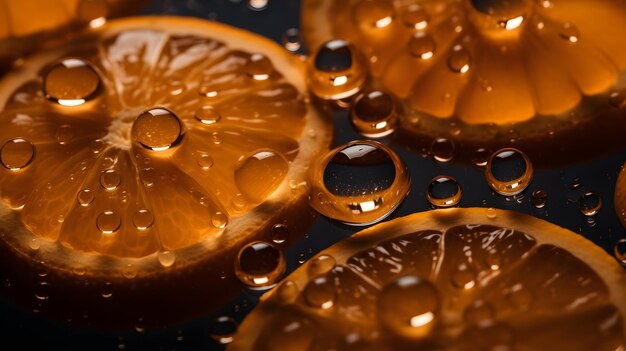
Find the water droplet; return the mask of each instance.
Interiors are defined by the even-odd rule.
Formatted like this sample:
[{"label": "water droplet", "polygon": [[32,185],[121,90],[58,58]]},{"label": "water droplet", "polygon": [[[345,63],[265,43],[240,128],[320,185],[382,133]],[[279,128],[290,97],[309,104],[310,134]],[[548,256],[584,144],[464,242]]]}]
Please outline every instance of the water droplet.
[{"label": "water droplet", "polygon": [[111,283],[110,282],[106,282],[102,284],[101,289],[101,296],[106,299],[111,298],[113,294],[113,288]]},{"label": "water droplet", "polygon": [[84,60],[77,58],[70,58],[62,60],[51,67],[44,76],[44,93],[46,98],[61,105],[70,107],[81,105],[97,96],[101,87],[101,80],[98,74],[92,66]]},{"label": "water droplet", "polygon": [[547,192],[541,189],[537,189],[532,192],[531,196],[531,200],[534,206],[538,209],[544,208],[546,204],[548,196]]},{"label": "water droplet", "polygon": [[485,213],[487,218],[491,219],[495,219],[497,216],[497,210],[494,208],[487,208]]},{"label": "water droplet", "polygon": [[289,303],[294,302],[297,298],[300,292],[296,284],[292,281],[287,280],[280,284],[277,288],[276,295],[281,301],[285,303]]},{"label": "water droplet", "polygon": [[600,210],[602,206],[602,201],[600,196],[596,193],[588,191],[581,196],[578,201],[578,206],[581,213],[586,216],[590,217],[596,215]]},{"label": "water droplet", "polygon": [[210,105],[204,105],[197,109],[194,116],[197,120],[204,124],[210,125],[218,122],[221,118],[219,111],[214,107]]},{"label": "water droplet", "polygon": [[476,300],[466,307],[464,314],[464,318],[467,323],[472,324],[478,324],[482,322],[493,320],[495,316],[494,308],[487,302],[483,300]]},{"label": "water droplet", "polygon": [[609,96],[609,102],[611,106],[615,108],[619,108],[623,107],[626,102],[626,90],[619,90],[621,91],[616,91],[611,93]]},{"label": "water droplet", "polygon": [[80,206],[85,207],[89,206],[94,200],[95,199],[95,195],[93,191],[89,189],[84,189],[80,191],[79,191],[77,195],[77,200]]},{"label": "water droplet", "polygon": [[485,169],[485,176],[488,183],[493,190],[502,195],[507,196],[517,195],[527,188],[531,181],[533,176],[533,168],[531,163],[527,156],[522,152],[513,148],[506,148],[497,151],[491,156]]},{"label": "water droplet", "polygon": [[311,185],[309,200],[314,209],[326,216],[348,224],[359,225],[369,224],[382,220],[394,210],[404,199],[408,193],[410,185],[410,177],[405,165],[397,155],[389,148],[379,143],[371,141],[354,141],[333,150],[322,160],[315,172],[316,179]]},{"label": "water droplet", "polygon": [[141,175],[140,175],[142,182],[143,183],[145,187],[149,188],[153,186],[156,182],[158,178],[158,176],[156,172],[153,168],[146,168],[141,171]]},{"label": "water droplet", "polygon": [[100,178],[100,183],[103,188],[110,191],[117,189],[121,182],[121,176],[116,170],[112,169],[107,170],[102,172]]},{"label": "water droplet", "polygon": [[325,276],[319,276],[308,282],[303,292],[304,299],[307,304],[313,307],[323,309],[330,309],[335,304],[336,294],[336,290],[332,280],[329,279]]},{"label": "water droplet", "polygon": [[311,260],[308,264],[308,271],[309,275],[313,277],[321,275],[329,272],[336,267],[336,262],[335,258],[329,255],[323,254]]},{"label": "water droplet", "polygon": [[223,213],[218,211],[213,214],[211,218],[212,225],[216,228],[222,229],[226,227],[228,223],[228,217],[227,215]]},{"label": "water droplet", "polygon": [[532,292],[527,288],[521,284],[516,284],[512,287],[511,287],[508,293],[508,299],[512,305],[516,308],[520,310],[526,311],[530,309],[533,303],[534,298]]},{"label": "water droplet", "polygon": [[158,262],[164,267],[170,267],[175,263],[176,259],[176,257],[174,253],[170,251],[166,250],[158,253],[157,256]]},{"label": "water droplet", "polygon": [[459,45],[454,45],[448,57],[448,66],[452,72],[457,73],[466,73],[469,71],[471,63],[471,56],[469,52],[463,46]]},{"label": "water droplet", "polygon": [[178,144],[182,140],[183,134],[183,127],[178,117],[172,112],[163,108],[154,108],[144,112],[134,121],[131,132],[133,140],[143,147],[150,150],[157,151],[164,151]]},{"label": "water droplet", "polygon": [[441,299],[438,291],[434,285],[415,276],[404,276],[397,279],[384,287],[380,294],[378,302],[378,316],[385,329],[393,333],[397,333],[401,336],[413,339],[420,339],[430,335],[435,326],[437,317],[439,316],[441,305]]},{"label": "water droplet", "polygon": [[106,0],[81,0],[79,4],[78,3],[77,13],[79,17],[82,21],[87,22],[91,28],[97,28],[103,26],[106,22],[106,18],[109,13],[109,8]]},{"label": "water droplet", "polygon": [[386,136],[394,132],[396,126],[397,114],[394,100],[391,95],[381,91],[376,90],[361,95],[356,98],[351,110],[351,122],[355,129],[361,134],[367,137],[376,138]]},{"label": "water droplet", "polygon": [[425,32],[416,32],[413,36],[408,45],[409,52],[415,57],[423,60],[427,60],[433,57],[435,53],[436,47],[435,43],[431,36]]},{"label": "water droplet", "polygon": [[248,8],[254,11],[262,11],[266,9],[268,5],[269,0],[248,0]]},{"label": "water droplet", "polygon": [[197,163],[199,167],[203,170],[209,170],[213,166],[214,162],[213,158],[207,154],[200,154],[197,159]]},{"label": "water droplet", "polygon": [[362,0],[357,3],[353,12],[355,20],[364,30],[380,28],[384,28],[388,26],[392,23],[395,16],[394,4],[388,0]]},{"label": "water droplet", "polygon": [[472,269],[462,265],[455,270],[452,274],[451,281],[453,286],[459,289],[463,289],[467,290],[471,289],[475,286],[476,282],[476,274]]},{"label": "water droplet", "polygon": [[224,345],[232,342],[236,333],[237,329],[237,322],[231,317],[225,316],[221,316],[213,320],[209,328],[209,334],[212,339],[219,343]]},{"label": "water droplet", "polygon": [[477,166],[482,167],[486,166],[490,157],[492,153],[487,149],[483,148],[478,148],[474,153],[472,157],[472,162]]},{"label": "water droplet", "polygon": [[363,59],[358,51],[344,40],[331,40],[322,45],[314,55],[312,69],[309,73],[310,79],[309,83],[312,91],[315,95],[323,99],[330,100],[340,100],[348,98],[359,92],[366,79],[366,74]]},{"label": "water droplet", "polygon": [[289,236],[289,232],[288,227],[284,224],[275,224],[272,228],[272,238],[273,242],[277,244],[281,244],[285,242]]},{"label": "water droplet", "polygon": [[243,160],[239,165],[235,171],[235,183],[242,194],[249,200],[253,202],[260,203],[266,200],[268,196],[274,192],[282,182],[287,173],[289,168],[288,161],[280,154],[271,150],[267,150],[257,152]]},{"label": "water droplet", "polygon": [[561,38],[565,39],[571,43],[576,43],[579,41],[580,37],[580,33],[577,27],[572,24],[568,23],[566,23],[561,26],[559,34],[560,34]]},{"label": "water droplet", "polygon": [[40,247],[41,246],[39,240],[36,238],[34,238],[29,241],[28,246],[33,250],[38,250]]},{"label": "water droplet", "polygon": [[18,171],[29,165],[33,160],[35,156],[35,146],[25,139],[20,138],[16,138],[6,142],[0,150],[0,161],[4,167],[12,171]]},{"label": "water droplet", "polygon": [[48,300],[50,295],[50,287],[48,283],[44,281],[40,282],[35,286],[34,293],[36,299],[42,301]]},{"label": "water droplet", "polygon": [[186,87],[186,85],[182,82],[177,80],[173,80],[169,82],[168,81],[168,86],[169,94],[173,96],[176,96],[181,94],[185,91]]},{"label": "water droplet", "polygon": [[146,230],[152,226],[154,222],[154,216],[150,210],[144,209],[139,209],[133,216],[133,223],[135,227],[139,230]]},{"label": "water droplet", "polygon": [[245,245],[239,252],[235,264],[235,273],[238,278],[244,285],[254,288],[265,288],[273,286],[282,275],[286,267],[282,252],[277,248],[269,243],[259,241]]},{"label": "water droplet", "polygon": [[430,20],[429,16],[425,9],[421,6],[417,4],[411,4],[404,9],[402,16],[402,21],[404,25],[410,28],[417,30],[423,30],[427,27]]},{"label": "water droplet", "polygon": [[460,186],[454,177],[441,175],[443,176],[438,176],[432,179],[428,187],[427,195],[427,199],[432,206],[444,208],[455,206],[459,203],[462,197],[462,191]]},{"label": "water droplet", "polygon": [[133,279],[137,276],[138,272],[137,268],[133,265],[129,263],[122,268],[122,275],[127,279]]},{"label": "water droplet", "polygon": [[442,162],[449,162],[454,157],[455,149],[455,145],[453,141],[449,139],[445,138],[436,138],[431,145],[430,151],[433,156],[437,161]]},{"label": "water droplet", "polygon": [[302,46],[302,38],[300,32],[297,28],[289,28],[282,36],[282,41],[283,45],[288,51],[292,52],[296,52],[300,50]]},{"label": "water droplet", "polygon": [[60,125],[56,132],[56,138],[58,143],[59,141],[59,144],[64,145],[68,144],[73,138],[74,137],[74,133],[73,128],[69,125]]},{"label": "water droplet", "polygon": [[246,65],[245,70],[247,75],[251,78],[256,81],[264,81],[270,78],[270,75],[274,72],[274,68],[272,63],[264,54],[255,54],[251,55],[250,59]]},{"label": "water droplet", "polygon": [[112,234],[120,228],[121,224],[121,217],[116,213],[112,211],[104,211],[97,217],[96,224],[98,229],[104,234]]},{"label": "water droplet", "polygon": [[621,238],[615,243],[614,248],[614,253],[616,258],[624,265],[626,265],[626,238]]}]

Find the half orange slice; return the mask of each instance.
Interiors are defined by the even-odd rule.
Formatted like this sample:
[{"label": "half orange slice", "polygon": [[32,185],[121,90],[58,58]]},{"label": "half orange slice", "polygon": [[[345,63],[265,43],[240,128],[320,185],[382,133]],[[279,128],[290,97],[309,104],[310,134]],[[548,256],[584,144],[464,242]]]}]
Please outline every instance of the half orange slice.
[{"label": "half orange slice", "polygon": [[514,212],[493,209],[471,208],[438,210],[414,214],[369,228],[325,250],[298,269],[268,295],[243,323],[230,350],[408,350],[423,349],[450,350],[620,350],[626,346],[626,325],[624,321],[626,310],[626,275],[622,267],[601,249],[579,235],[539,219]]}]

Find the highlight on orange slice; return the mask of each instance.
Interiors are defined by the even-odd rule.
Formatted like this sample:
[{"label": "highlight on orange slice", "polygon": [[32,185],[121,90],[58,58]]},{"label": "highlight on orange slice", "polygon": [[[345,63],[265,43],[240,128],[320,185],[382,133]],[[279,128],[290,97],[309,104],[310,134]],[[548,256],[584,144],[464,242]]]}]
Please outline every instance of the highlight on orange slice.
[{"label": "highlight on orange slice", "polygon": [[73,30],[85,27],[97,28],[105,24],[108,18],[130,12],[144,2],[143,0],[132,0],[128,1],[116,0],[32,0],[28,1],[10,0],[1,0],[0,5],[0,61],[17,58],[34,50],[45,41],[63,33],[68,33]]},{"label": "highlight on orange slice", "polygon": [[[397,138],[418,150],[425,145],[415,145],[423,138],[452,137],[472,150],[482,147],[500,148],[514,143],[527,145],[532,158],[543,157],[539,149],[557,150],[560,155],[580,142],[581,136],[590,141],[575,150],[579,159],[596,154],[595,150],[607,146],[597,145],[598,135],[621,139],[618,132],[610,131],[611,127],[620,125],[619,119],[625,110],[626,51],[619,38],[626,36],[626,4],[620,0],[595,1],[537,0],[490,1],[486,0],[349,0],[345,1],[305,0],[302,7],[302,30],[306,45],[314,53],[310,65],[315,77],[330,76],[349,82],[362,81],[355,72],[368,71],[375,86],[384,89],[404,102]],[[331,55],[342,57],[335,66],[319,63]],[[337,90],[335,80],[326,79],[326,84]],[[343,42],[342,50],[337,50],[336,42]]]},{"label": "highlight on orange slice", "polygon": [[455,208],[418,213],[371,227],[323,251],[295,271],[262,300],[242,324],[229,351],[300,350],[528,350],[622,350],[626,345],[626,289],[626,274],[621,266],[599,247],[577,234],[542,220],[512,211],[480,208]]},{"label": "highlight on orange slice", "polygon": [[[0,81],[0,163],[0,218],[2,261],[0,275],[14,282],[8,292],[30,304],[50,300],[40,310],[59,308],[62,318],[83,308],[95,322],[101,317],[114,324],[127,317],[148,320],[162,317],[185,318],[229,300],[229,291],[238,286],[232,266],[239,248],[252,241],[270,237],[273,225],[285,226],[293,238],[310,220],[306,190],[303,186],[310,163],[328,150],[332,134],[332,122],[309,103],[305,87],[304,64],[277,44],[247,32],[212,22],[171,17],[138,17],[110,22],[99,30],[70,42],[62,47],[35,55]],[[100,284],[114,289],[112,302],[101,304]],[[40,299],[31,293],[45,282],[49,298]],[[167,302],[168,312],[153,307]],[[185,282],[194,288],[180,290]]]}]

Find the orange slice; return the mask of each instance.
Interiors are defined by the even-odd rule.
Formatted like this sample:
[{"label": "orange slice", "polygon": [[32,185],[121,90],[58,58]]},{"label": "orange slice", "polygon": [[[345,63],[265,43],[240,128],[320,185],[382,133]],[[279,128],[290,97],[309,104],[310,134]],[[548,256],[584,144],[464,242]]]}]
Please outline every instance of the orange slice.
[{"label": "orange slice", "polygon": [[[77,274],[91,282],[90,287],[105,283],[120,291],[116,304],[144,305],[137,296],[150,293],[145,306],[155,316],[163,313],[147,305],[166,296],[168,304],[179,304],[178,315],[202,313],[202,306],[217,305],[228,298],[229,280],[217,284],[221,275],[232,277],[234,256],[243,243],[269,236],[273,225],[286,224],[293,236],[310,221],[303,184],[309,164],[328,149],[332,133],[332,122],[307,101],[303,62],[273,42],[228,26],[200,20],[163,17],[140,17],[113,22],[58,49],[45,51],[31,58],[0,81],[0,106],[5,107],[0,116],[0,195],[0,227],[4,235],[0,241],[8,275],[30,288],[40,283],[35,270],[46,270],[46,289],[59,289],[50,301],[77,294],[86,297],[89,293],[76,278]],[[184,293],[177,289],[183,281],[195,280],[193,291]],[[12,271],[18,260],[32,276],[21,270]],[[192,295],[202,301],[194,307]]]},{"label": "orange slice", "polygon": [[[607,146],[597,140],[607,137],[620,141],[621,126],[615,134],[610,128],[621,125],[619,119],[626,107],[625,81],[626,67],[626,50],[618,39],[626,35],[626,5],[622,0],[593,1],[552,0],[548,1],[524,0],[501,1],[457,0],[351,0],[343,1],[321,0],[305,0],[302,9],[304,39],[310,49],[315,50],[331,39],[344,39],[359,49],[376,84],[404,101],[404,112],[400,118],[400,139],[417,150],[423,147],[416,136],[439,137],[452,137],[473,150],[494,144],[494,150],[512,143],[522,144],[532,158],[548,158],[541,153],[555,151],[552,160],[574,148],[578,159],[593,155]],[[585,137],[584,147],[578,147],[581,137]]]},{"label": "orange slice", "polygon": [[622,267],[602,250],[579,235],[539,219],[510,211],[479,208],[461,209],[457,208],[418,213],[369,228],[327,249],[298,269],[263,299],[243,323],[229,350],[410,350],[421,349],[454,350],[621,350],[626,346],[626,325],[624,321],[626,310],[626,275]]}]

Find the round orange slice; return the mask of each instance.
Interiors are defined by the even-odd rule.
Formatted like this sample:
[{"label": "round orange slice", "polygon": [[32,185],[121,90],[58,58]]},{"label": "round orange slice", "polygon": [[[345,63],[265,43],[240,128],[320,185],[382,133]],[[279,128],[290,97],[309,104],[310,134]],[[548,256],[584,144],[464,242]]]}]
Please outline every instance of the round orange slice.
[{"label": "round orange slice", "polygon": [[[303,33],[307,45],[314,51],[330,40],[339,39],[348,41],[358,48],[375,83],[404,101],[398,138],[418,150],[437,137],[452,137],[472,151],[482,147],[501,147],[516,143],[538,161],[542,158],[563,159],[562,155],[571,152],[579,160],[596,154],[607,147],[599,138],[611,138],[619,145],[611,145],[612,152],[622,146],[619,135],[624,132],[618,119],[624,112],[626,98],[624,80],[626,69],[626,50],[618,39],[626,35],[626,4],[620,0],[595,1],[537,0],[490,1],[478,0],[394,1],[390,0],[305,0],[302,7]],[[421,139],[426,139],[423,145],[418,145]]]},{"label": "round orange slice", "polygon": [[421,349],[454,350],[620,350],[626,346],[626,289],[626,275],[622,267],[601,249],[579,235],[542,220],[515,212],[480,208],[457,208],[418,213],[369,228],[325,250],[298,269],[263,299],[243,323],[229,350],[410,350]]},{"label": "round orange slice", "polygon": [[[310,103],[305,88],[304,63],[273,42],[241,30],[208,21],[168,17],[141,17],[114,21],[55,50],[48,50],[26,60],[21,68],[13,71],[0,82],[0,144],[0,221],[3,273],[22,292],[13,294],[30,303],[48,301],[42,309],[58,307],[62,316],[83,308],[96,321],[98,312],[115,324],[125,316],[147,320],[169,315],[187,317],[227,300],[236,280],[232,271],[235,253],[243,244],[270,236],[272,227],[281,223],[295,236],[311,215],[306,204],[305,176],[310,163],[329,148],[333,123]],[[90,290],[114,290],[110,303],[97,306],[102,297]],[[44,283],[49,293],[42,299],[23,293],[23,289],[35,291]],[[153,306],[167,302],[168,312]],[[76,296],[85,297],[86,306]]]}]

